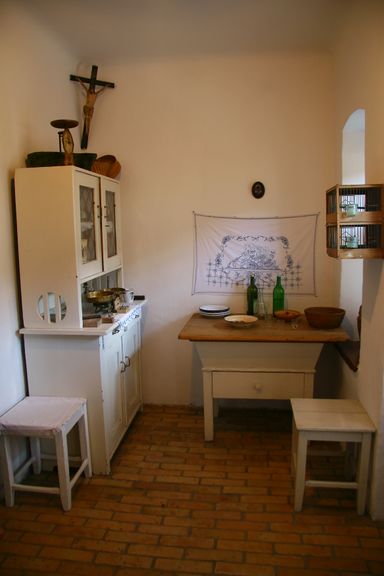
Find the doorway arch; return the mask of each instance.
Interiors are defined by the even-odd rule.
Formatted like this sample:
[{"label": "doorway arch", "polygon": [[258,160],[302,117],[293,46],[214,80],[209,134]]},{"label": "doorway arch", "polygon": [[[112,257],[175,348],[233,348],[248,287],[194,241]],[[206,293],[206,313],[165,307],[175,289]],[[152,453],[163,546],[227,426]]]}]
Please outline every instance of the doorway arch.
[{"label": "doorway arch", "polygon": [[[342,185],[355,184],[365,184],[365,109],[356,109],[348,118],[344,125],[342,135]],[[362,299],[363,271],[363,259],[352,259],[350,260],[341,260],[340,277],[340,306],[346,310],[346,314],[345,327],[349,333],[350,337],[354,340],[358,339],[357,319]]]}]

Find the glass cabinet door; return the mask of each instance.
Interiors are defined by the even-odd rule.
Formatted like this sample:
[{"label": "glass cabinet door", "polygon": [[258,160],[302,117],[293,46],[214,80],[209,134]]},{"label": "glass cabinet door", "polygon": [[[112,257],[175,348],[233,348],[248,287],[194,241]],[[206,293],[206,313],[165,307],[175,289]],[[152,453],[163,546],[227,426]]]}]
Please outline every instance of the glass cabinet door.
[{"label": "glass cabinet door", "polygon": [[95,229],[96,227],[94,205],[94,190],[87,186],[80,185],[79,191],[80,195],[80,205],[81,227],[81,240],[82,264],[86,264],[92,261],[96,260],[96,234]]},{"label": "glass cabinet door", "polygon": [[112,270],[121,265],[120,234],[119,226],[120,224],[120,201],[119,188],[117,184],[111,181],[106,180],[102,180],[101,186],[102,210],[102,222],[103,254],[104,270],[108,271]]},{"label": "glass cabinet door", "polygon": [[102,271],[102,259],[100,229],[100,222],[99,181],[97,177],[81,173],[77,173],[77,187],[79,206],[80,228],[79,265],[82,279]]},{"label": "glass cabinet door", "polygon": [[109,258],[113,257],[117,255],[116,223],[116,214],[115,197],[115,193],[109,190],[106,190],[105,195],[105,222],[107,245],[107,257]]}]

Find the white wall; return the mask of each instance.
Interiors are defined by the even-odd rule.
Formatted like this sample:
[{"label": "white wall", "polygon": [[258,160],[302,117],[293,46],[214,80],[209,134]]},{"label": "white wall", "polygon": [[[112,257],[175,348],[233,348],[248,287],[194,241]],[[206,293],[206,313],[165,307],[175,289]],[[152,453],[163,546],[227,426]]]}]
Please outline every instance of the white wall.
[{"label": "white wall", "polygon": [[[332,59],[328,54],[276,53],[262,56],[240,55],[220,57],[158,59],[129,61],[125,66],[99,66],[99,77],[116,82],[116,89],[106,90],[98,99],[92,124],[88,151],[116,154],[122,165],[123,210],[126,283],[149,298],[144,334],[144,400],[155,403],[190,403],[197,395],[191,381],[192,348],[189,343],[178,341],[177,335],[189,315],[203,302],[228,300],[233,310],[244,310],[244,297],[191,296],[193,264],[193,211],[214,215],[253,216],[293,215],[320,212],[316,253],[317,298],[289,298],[289,306],[300,309],[316,303],[331,304],[336,301],[336,285],[329,281],[336,264],[325,255],[324,190],[335,182],[335,157]],[[23,165],[26,153],[39,150],[57,150],[56,132],[49,124],[52,119],[63,117],[80,118],[80,88],[68,79],[70,73],[88,71],[94,62],[78,64],[65,46],[61,46],[37,23],[24,15],[19,3],[8,0],[2,3],[2,54],[8,54],[3,66],[7,89],[1,92],[2,110],[8,110],[5,125],[12,141],[3,160],[3,193],[10,213],[8,177],[16,167]],[[12,316],[3,324],[4,340],[14,349],[4,357],[3,367],[12,375],[11,399],[4,385],[0,401],[6,407],[23,393],[19,341],[15,334],[18,324],[15,299],[14,254],[8,236],[5,254],[8,263],[5,313]],[[266,184],[266,196],[257,202],[249,190],[256,179]],[[74,132],[78,149],[80,129]],[[7,223],[10,234],[12,229],[9,212]]]},{"label": "white wall", "polygon": [[[234,311],[244,311],[245,296],[191,295],[193,264],[193,211],[205,214],[231,216],[280,216],[320,212],[316,253],[318,298],[289,298],[289,306],[300,309],[317,303],[332,304],[336,299],[336,286],[330,280],[335,263],[325,255],[324,190],[335,182],[335,156],[332,64],[329,55],[264,54],[260,56],[247,56],[161,59],[130,62],[123,66],[102,68],[103,78],[116,82],[116,89],[103,94],[97,105],[90,148],[100,153],[114,153],[122,163],[124,241],[126,283],[149,298],[144,334],[144,401],[152,403],[190,403],[195,397],[195,383],[191,384],[191,344],[177,340],[178,333],[189,316],[200,304],[228,302]],[[251,194],[251,184],[256,180],[264,181],[266,188],[265,198],[256,201]]]},{"label": "white wall", "polygon": [[68,80],[73,62],[66,47],[59,46],[53,38],[35,22],[25,18],[23,11],[18,8],[18,2],[2,0],[0,4],[0,67],[2,77],[0,95],[0,123],[1,127],[0,148],[0,192],[1,200],[0,221],[1,238],[0,247],[0,337],[0,414],[24,396],[25,390],[20,337],[16,334],[20,324],[17,298],[16,271],[11,183],[15,167],[23,166],[25,157],[30,152],[42,150],[58,150],[56,130],[50,126],[50,121],[56,118],[77,116],[76,99],[71,84]]},{"label": "white wall", "polygon": [[[309,304],[333,304],[336,300],[338,263],[325,255],[324,211],[324,190],[337,182],[337,138],[348,115],[359,106],[367,110],[366,137],[367,181],[383,181],[384,85],[383,5],[382,1],[351,0],[351,16],[341,37],[334,77],[332,56],[325,54],[272,54],[217,57],[138,60],[119,66],[100,66],[100,76],[116,83],[116,90],[107,90],[98,100],[91,130],[89,151],[115,154],[122,164],[124,239],[126,283],[149,297],[144,334],[144,397],[146,402],[167,403],[189,403],[196,395],[192,380],[192,346],[176,338],[187,317],[204,301],[222,302],[224,297],[191,296],[193,261],[193,211],[215,215],[266,216],[321,212],[316,250],[318,298],[291,298],[289,306],[302,309]],[[56,118],[79,118],[79,93],[68,75],[78,70],[76,58],[29,16],[25,16],[17,1],[3,0],[0,6],[0,51],[2,78],[0,97],[2,147],[0,159],[1,197],[1,285],[0,412],[24,395],[20,342],[16,333],[19,323],[17,307],[10,182],[15,167],[23,165],[27,152],[57,149],[57,136],[49,121]],[[347,395],[358,395],[379,427],[372,498],[372,512],[384,518],[383,493],[382,405],[384,328],[382,320],[384,301],[382,260],[364,263],[363,332],[361,367],[357,376],[345,376],[344,391]],[[257,202],[249,192],[254,180],[263,180],[267,189],[265,197]],[[243,310],[245,300],[238,296],[227,299],[233,310]],[[87,71],[93,62],[81,63]],[[337,118],[333,103],[337,95]],[[75,132],[77,150],[80,131]],[[358,31],[359,42],[352,41]]]},{"label": "white wall", "polygon": [[[340,41],[335,62],[336,68],[338,107],[337,128],[340,139],[344,122],[354,110],[363,107],[366,111],[366,183],[384,182],[384,170],[383,166],[384,148],[383,134],[384,126],[384,73],[383,69],[384,55],[384,38],[382,33],[384,24],[384,4],[380,1],[357,0],[351,3],[351,12],[339,37]],[[371,512],[374,517],[384,518],[384,425],[383,392],[384,325],[383,321],[384,301],[384,273],[382,260],[364,261],[363,272],[363,288],[361,358],[359,371],[355,376],[345,370],[342,393],[347,397],[358,396],[378,428],[375,444],[375,454],[371,500]],[[358,42],[351,41],[358,33]]]}]

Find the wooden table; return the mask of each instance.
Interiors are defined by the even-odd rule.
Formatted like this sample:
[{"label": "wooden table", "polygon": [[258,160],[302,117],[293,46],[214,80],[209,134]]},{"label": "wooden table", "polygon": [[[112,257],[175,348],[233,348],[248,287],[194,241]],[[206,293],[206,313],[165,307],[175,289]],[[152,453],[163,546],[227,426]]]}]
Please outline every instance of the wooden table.
[{"label": "wooden table", "polygon": [[210,441],[214,439],[214,413],[218,413],[216,399],[223,398],[252,399],[289,399],[295,397],[312,398],[315,367],[324,342],[341,342],[350,339],[343,329],[323,330],[311,328],[303,317],[299,317],[297,329],[281,320],[259,321],[253,327],[237,328],[230,325],[222,318],[214,318],[193,314],[179,334],[179,339],[192,341],[196,348],[202,364],[205,440]]}]

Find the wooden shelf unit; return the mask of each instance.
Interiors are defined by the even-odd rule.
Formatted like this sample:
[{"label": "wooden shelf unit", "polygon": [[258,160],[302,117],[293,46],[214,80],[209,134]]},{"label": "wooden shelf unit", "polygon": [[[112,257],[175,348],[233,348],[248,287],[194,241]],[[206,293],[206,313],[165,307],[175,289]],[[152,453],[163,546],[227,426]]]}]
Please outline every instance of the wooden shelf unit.
[{"label": "wooden shelf unit", "polygon": [[330,257],[341,258],[384,258],[384,184],[368,184],[366,185],[336,185],[326,191],[326,231],[327,253]]}]

